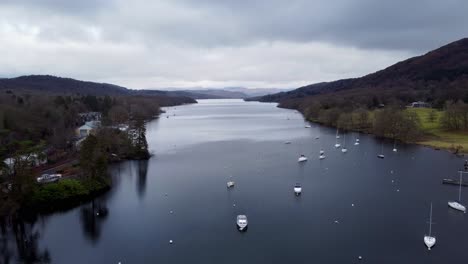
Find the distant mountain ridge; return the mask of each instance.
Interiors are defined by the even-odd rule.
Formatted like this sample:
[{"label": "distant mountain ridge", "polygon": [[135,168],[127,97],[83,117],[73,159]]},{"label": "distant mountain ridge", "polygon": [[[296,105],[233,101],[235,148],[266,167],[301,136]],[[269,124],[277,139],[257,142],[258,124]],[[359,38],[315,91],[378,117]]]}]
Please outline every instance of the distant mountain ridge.
[{"label": "distant mountain ridge", "polygon": [[[410,90],[417,91],[416,93],[428,100],[433,100],[435,96],[446,96],[447,90],[456,91],[468,89],[468,38],[464,38],[429,52],[423,55],[411,58],[397,63],[387,68],[359,78],[345,79],[329,82],[325,82],[308,85],[288,92],[284,92],[248,99],[270,102],[279,102],[326,94],[333,94],[337,96],[345,93],[348,94],[355,93],[355,96],[365,96],[364,93],[372,93],[379,90],[384,94],[406,93]],[[429,91],[426,94],[422,91]],[[410,94],[407,98],[411,98]]]},{"label": "distant mountain ridge", "polygon": [[190,89],[178,88],[169,88],[168,91],[175,92],[179,91],[189,93],[204,97],[196,98],[197,99],[210,99],[233,98],[242,99],[257,96],[261,96],[273,93],[277,93],[279,92],[286,91],[289,89],[267,88],[256,88],[234,87],[212,88],[207,88],[195,87]]},{"label": "distant mountain ridge", "polygon": [[171,96],[188,97],[194,99],[200,99],[245,98],[259,94],[264,95],[274,90],[271,89],[251,89],[238,87],[232,88],[185,90],[180,89],[174,90],[139,90],[131,89],[113,84],[85,81],[49,75],[29,75],[27,76],[21,76],[13,78],[0,78],[0,90],[10,90],[15,91],[34,92],[56,94],[73,94],[101,96],[136,95],[161,96]]}]

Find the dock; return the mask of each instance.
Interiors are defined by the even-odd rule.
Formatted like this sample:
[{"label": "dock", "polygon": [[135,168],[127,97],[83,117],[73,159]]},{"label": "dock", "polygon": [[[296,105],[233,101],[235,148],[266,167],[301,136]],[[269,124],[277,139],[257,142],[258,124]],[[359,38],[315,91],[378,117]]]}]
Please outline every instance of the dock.
[{"label": "dock", "polygon": [[[445,184],[458,185],[456,186],[460,185],[460,181],[459,180],[449,179],[443,179],[442,183]],[[468,182],[464,181],[462,181],[461,185],[464,186],[468,186]]]}]

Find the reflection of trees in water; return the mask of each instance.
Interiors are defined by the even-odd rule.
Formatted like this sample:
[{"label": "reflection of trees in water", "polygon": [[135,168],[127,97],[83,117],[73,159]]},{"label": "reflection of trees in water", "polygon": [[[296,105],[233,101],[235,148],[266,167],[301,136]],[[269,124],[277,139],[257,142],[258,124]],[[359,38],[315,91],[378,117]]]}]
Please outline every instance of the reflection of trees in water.
[{"label": "reflection of trees in water", "polygon": [[138,160],[137,163],[138,168],[137,171],[138,172],[137,189],[138,194],[141,198],[145,193],[147,180],[147,176],[148,166],[149,165],[148,160]]},{"label": "reflection of trees in water", "polygon": [[104,201],[95,201],[93,200],[91,204],[87,206],[82,207],[80,211],[81,221],[82,226],[84,235],[88,238],[93,242],[97,242],[99,240],[102,228],[101,226],[108,215],[108,209]]},{"label": "reflection of trees in water", "polygon": [[43,251],[40,250],[38,246],[38,240],[40,236],[39,232],[34,230],[34,222],[30,223],[27,223],[22,220],[17,219],[9,221],[6,219],[0,219],[1,232],[0,245],[0,263],[8,264],[17,262],[24,263],[50,263],[50,255],[47,249]]}]

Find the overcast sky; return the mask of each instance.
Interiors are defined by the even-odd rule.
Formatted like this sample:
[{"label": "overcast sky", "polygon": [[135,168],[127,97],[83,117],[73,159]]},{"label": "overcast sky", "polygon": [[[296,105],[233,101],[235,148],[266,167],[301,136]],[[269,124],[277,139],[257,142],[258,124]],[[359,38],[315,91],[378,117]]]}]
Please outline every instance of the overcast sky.
[{"label": "overcast sky", "polygon": [[11,77],[30,74],[49,74],[86,80],[112,83],[132,88],[205,87],[221,87],[230,86],[292,88],[311,83],[359,76],[379,70],[408,57],[421,54],[445,44],[468,36],[468,0],[244,0],[76,0],[0,0],[0,77]]}]

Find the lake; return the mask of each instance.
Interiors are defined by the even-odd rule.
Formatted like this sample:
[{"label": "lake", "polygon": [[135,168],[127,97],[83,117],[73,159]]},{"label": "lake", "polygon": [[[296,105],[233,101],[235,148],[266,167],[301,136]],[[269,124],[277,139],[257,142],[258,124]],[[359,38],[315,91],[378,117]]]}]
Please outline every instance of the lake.
[{"label": "lake", "polygon": [[[42,217],[33,225],[26,228],[26,242],[15,242],[10,234],[8,248],[14,251],[18,243],[24,247],[11,256],[12,263],[42,255],[55,263],[308,263],[463,263],[468,257],[468,216],[447,206],[447,201],[458,197],[458,186],[441,185],[442,178],[456,178],[464,160],[444,151],[437,151],[422,146],[397,144],[398,152],[392,152],[393,142],[385,142],[372,136],[353,133],[345,134],[348,153],[343,153],[334,147],[336,130],[313,124],[307,129],[302,116],[296,111],[277,108],[276,104],[227,100],[200,100],[198,104],[166,108],[165,114],[147,125],[147,138],[153,157],[148,161],[129,161],[111,166],[114,189],[91,203],[65,212]],[[433,202],[433,231],[438,243],[429,252],[423,242],[423,237],[428,231],[429,209]],[[247,214],[249,222],[248,231],[241,233],[236,228],[235,219],[238,214]],[[302,184],[302,195],[296,197],[292,189],[296,183]],[[305,154],[310,160],[301,164],[297,162],[299,154]],[[235,187],[228,190],[225,183],[231,179],[235,182]],[[318,160],[320,148],[325,151],[326,159]],[[383,148],[385,159],[376,158]],[[358,147],[353,144],[358,136],[361,141]]]}]

